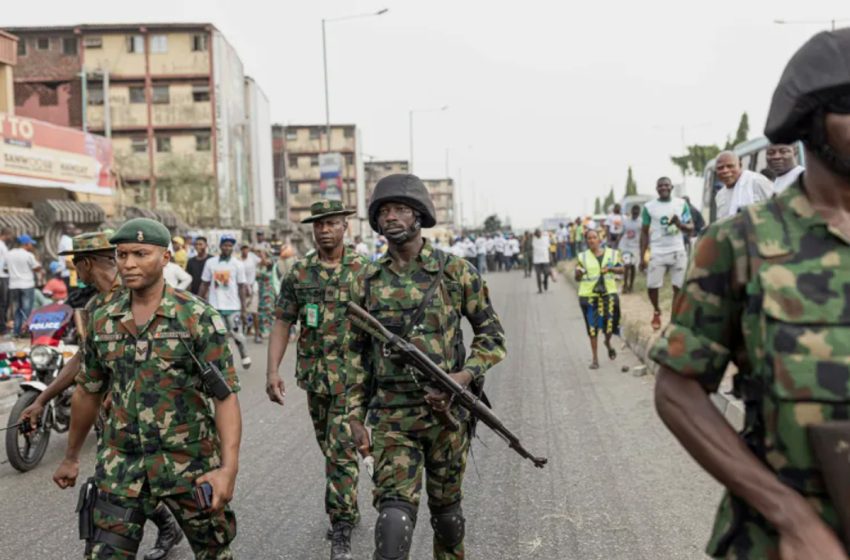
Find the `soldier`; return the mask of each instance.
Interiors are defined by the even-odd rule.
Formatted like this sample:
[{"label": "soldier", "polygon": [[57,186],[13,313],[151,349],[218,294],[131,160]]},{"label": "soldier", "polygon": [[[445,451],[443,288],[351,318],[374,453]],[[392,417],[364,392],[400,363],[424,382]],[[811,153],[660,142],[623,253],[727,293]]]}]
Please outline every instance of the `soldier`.
[{"label": "soldier", "polygon": [[[850,254],[850,77],[846,65],[834,63],[850,49],[850,28],[816,35],[792,57],[774,93],[765,131],[772,143],[790,144],[799,139],[805,144],[807,169],[785,192],[764,203],[753,205],[729,219],[711,225],[696,247],[686,285],[675,305],[673,322],[651,354],[662,367],[656,384],[656,406],[662,419],[694,458],[729,490],[722,501],[707,552],[714,557],[745,559],[781,558],[787,560],[848,558],[836,535],[840,527],[834,502],[825,491],[825,477],[812,453],[810,431],[822,423],[846,418],[850,391],[847,381],[850,355],[850,312],[848,305]],[[707,393],[716,392],[730,361],[739,368],[734,383],[746,405],[745,428],[739,438],[711,402]]]},{"label": "soldier", "polygon": [[[370,426],[374,459],[374,505],[379,512],[375,528],[375,560],[407,559],[417,515],[424,469],[433,535],[433,558],[443,560],[464,558],[464,519],[461,507],[461,489],[470,441],[469,413],[455,405],[446,394],[426,388],[420,376],[371,343],[363,345],[363,358],[369,365],[365,379],[350,390],[351,426],[360,452],[368,455],[370,444],[364,421]],[[490,301],[487,288],[480,274],[464,259],[444,254],[422,239],[421,228],[435,226],[435,208],[422,181],[417,176],[398,174],[385,177],[376,186],[368,209],[371,228],[388,239],[388,254],[368,266],[354,287],[354,299],[393,332],[411,341],[462,385],[480,390],[486,370],[501,361],[506,354],[504,332]],[[475,333],[469,358],[465,358],[460,318],[466,317]],[[460,429],[446,421],[451,414],[460,421]]]},{"label": "soldier", "polygon": [[[115,246],[110,243],[108,235],[104,232],[94,232],[75,236],[72,240],[72,249],[59,253],[60,256],[70,256],[79,279],[88,286],[93,286],[96,292],[86,300],[78,297],[89,293],[84,290],[77,290],[74,295],[67,303],[73,307],[84,306],[83,318],[90,316],[92,312],[103,304],[111,294],[119,290],[121,285],[115,260]],[[57,378],[37,397],[36,401],[22,412],[21,420],[26,419],[31,426],[37,426],[47,403],[73,385],[81,365],[81,353],[77,352],[65,365]],[[145,555],[144,560],[162,560],[167,556],[172,548],[182,540],[183,534],[170,512],[164,504],[159,503],[151,516],[151,520],[157,525],[158,535],[154,547]]]},{"label": "soldier", "polygon": [[330,518],[331,526],[329,533],[332,543],[331,560],[351,560],[351,530],[361,520],[357,505],[358,459],[348,423],[348,390],[355,382],[354,373],[362,373],[362,368],[351,368],[350,343],[350,327],[345,315],[354,278],[362,272],[367,260],[343,243],[348,224],[346,217],[354,213],[335,200],[322,200],[311,205],[311,215],[301,223],[312,223],[317,252],[297,261],[282,282],[275,312],[276,319],[268,350],[267,391],[270,401],[284,405],[284,383],[278,371],[289,341],[290,325],[301,322],[296,375],[298,386],[307,391],[307,403],[319,446],[325,458],[326,487],[325,494],[325,509]]},{"label": "soldier", "polygon": [[[222,318],[209,306],[189,293],[166,287],[162,272],[168,260],[169,231],[160,223],[142,218],[127,221],[110,240],[116,247],[117,268],[125,286],[92,312],[87,322],[88,336],[72,402],[72,417],[65,457],[53,477],[61,489],[75,485],[79,470],[79,450],[99,410],[104,393],[109,391],[112,402],[97,455],[95,475],[96,496],[82,495],[81,520],[88,514],[94,519],[84,552],[87,558],[133,558],[142,538],[144,520],[152,515],[157,502],[163,501],[176,517],[198,559],[231,559],[229,544],[236,533],[235,516],[226,504],[233,498],[242,422],[236,393],[239,389]],[[207,482],[212,490],[211,505],[203,510],[193,497],[193,489]]]}]

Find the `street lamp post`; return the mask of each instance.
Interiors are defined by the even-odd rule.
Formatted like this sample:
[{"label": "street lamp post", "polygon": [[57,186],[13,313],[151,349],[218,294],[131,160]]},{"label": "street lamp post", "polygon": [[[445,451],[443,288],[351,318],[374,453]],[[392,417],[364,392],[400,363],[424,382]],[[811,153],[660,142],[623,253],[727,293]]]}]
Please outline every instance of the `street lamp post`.
[{"label": "street lamp post", "polygon": [[389,8],[384,8],[375,12],[371,12],[333,18],[322,18],[322,33],[323,61],[326,123],[326,152],[330,152],[331,121],[330,123],[329,102],[328,69],[327,60],[326,37],[326,23],[369,17],[373,17],[382,15],[388,12]]},{"label": "street lamp post", "polygon": [[832,32],[836,30],[836,24],[850,21],[850,19],[841,19],[831,18],[833,19],[813,20],[793,20],[775,19],[773,23],[780,25],[819,25],[830,24]]},{"label": "street lamp post", "polygon": [[441,112],[448,109],[448,105],[445,105],[439,108],[425,109],[415,110],[413,109],[409,110],[409,172],[414,174],[414,113]]}]

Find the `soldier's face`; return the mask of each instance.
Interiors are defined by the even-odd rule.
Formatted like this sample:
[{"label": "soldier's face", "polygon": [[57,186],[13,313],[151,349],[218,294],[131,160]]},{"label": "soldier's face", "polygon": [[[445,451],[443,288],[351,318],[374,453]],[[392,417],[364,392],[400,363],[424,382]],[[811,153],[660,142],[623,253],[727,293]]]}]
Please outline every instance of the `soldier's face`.
[{"label": "soldier's face", "polygon": [[341,217],[330,217],[325,219],[320,219],[313,223],[313,230],[316,243],[321,249],[330,250],[337,248],[342,243],[346,229],[347,224],[345,219]]},{"label": "soldier's face", "polygon": [[146,288],[157,282],[162,276],[164,268],[170,259],[170,253],[164,248],[146,244],[129,243],[125,244],[119,244],[116,250],[116,261],[119,273],[125,286],[130,289],[137,290]]},{"label": "soldier's face", "polygon": [[412,208],[403,204],[390,202],[381,206],[378,212],[378,217],[377,222],[382,232],[389,237],[412,229],[416,218]]}]

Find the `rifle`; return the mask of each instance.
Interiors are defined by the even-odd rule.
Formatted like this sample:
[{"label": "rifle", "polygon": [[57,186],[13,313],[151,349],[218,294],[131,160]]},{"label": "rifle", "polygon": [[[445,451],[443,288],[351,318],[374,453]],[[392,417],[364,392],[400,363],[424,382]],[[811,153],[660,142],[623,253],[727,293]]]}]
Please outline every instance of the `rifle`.
[{"label": "rifle", "polygon": [[417,370],[442,391],[451,395],[459,404],[496,433],[514,450],[521,456],[532,461],[537,468],[542,468],[549,461],[544,457],[536,457],[524,448],[519,440],[477,396],[459,384],[413,344],[386,329],[382,324],[365,310],[353,302],[348,302],[347,307],[347,314],[352,324],[371,336],[376,341],[390,348],[403,358],[405,362]]},{"label": "rifle", "polygon": [[813,453],[821,469],[827,493],[836,510],[841,526],[841,539],[846,547],[850,547],[850,421],[832,421],[821,424],[808,426],[808,433]]}]

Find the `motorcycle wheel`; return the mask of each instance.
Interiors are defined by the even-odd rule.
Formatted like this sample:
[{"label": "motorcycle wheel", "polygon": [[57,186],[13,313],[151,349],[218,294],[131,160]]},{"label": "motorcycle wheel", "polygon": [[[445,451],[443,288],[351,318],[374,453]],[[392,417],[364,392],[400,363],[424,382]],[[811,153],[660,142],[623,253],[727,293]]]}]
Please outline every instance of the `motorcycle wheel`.
[{"label": "motorcycle wheel", "polygon": [[[50,428],[41,425],[38,430],[28,435],[21,434],[17,428],[6,429],[6,451],[9,462],[15,469],[21,472],[26,472],[37,466],[45,454],[50,439]],[[39,393],[30,390],[23,393],[13,407],[9,415],[7,426],[17,424],[23,411],[37,399]]]}]

